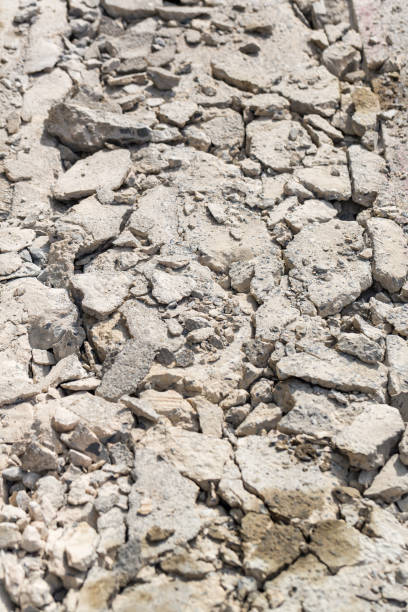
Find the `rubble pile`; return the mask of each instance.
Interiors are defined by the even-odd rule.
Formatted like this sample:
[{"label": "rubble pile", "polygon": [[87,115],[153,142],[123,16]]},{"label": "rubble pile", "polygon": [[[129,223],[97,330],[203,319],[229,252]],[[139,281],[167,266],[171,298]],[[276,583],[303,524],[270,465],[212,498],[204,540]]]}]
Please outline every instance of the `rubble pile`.
[{"label": "rubble pile", "polygon": [[5,0],[0,3],[0,553],[0,612],[136,612],[327,612],[373,612],[407,609],[408,591],[408,115],[407,76],[408,14],[401,0]]}]

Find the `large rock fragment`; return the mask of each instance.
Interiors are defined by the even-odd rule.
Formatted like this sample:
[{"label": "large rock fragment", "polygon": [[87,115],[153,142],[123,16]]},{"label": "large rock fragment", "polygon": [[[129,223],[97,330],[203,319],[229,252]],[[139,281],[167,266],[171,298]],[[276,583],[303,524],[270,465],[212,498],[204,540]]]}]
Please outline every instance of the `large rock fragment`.
[{"label": "large rock fragment", "polygon": [[262,582],[270,576],[275,574],[285,566],[294,561],[300,554],[304,539],[300,530],[296,526],[273,523],[268,515],[249,512],[242,521],[241,532],[243,541],[244,567],[247,574],[255,577],[258,581]]},{"label": "large rock fragment", "polygon": [[122,17],[126,19],[139,19],[151,16],[156,12],[158,8],[162,6],[162,0],[102,0],[101,2],[102,6],[109,15],[114,18],[117,17]]},{"label": "large rock fragment", "polygon": [[86,392],[80,392],[68,396],[56,402],[56,419],[59,407],[62,407],[71,417],[75,416],[93,432],[101,442],[105,442],[114,435],[121,432],[123,433],[129,431],[133,425],[134,421],[131,413],[128,409],[119,404],[104,400],[102,397],[98,397]]},{"label": "large rock fragment", "polygon": [[265,302],[261,305],[253,316],[254,323],[256,331],[256,337],[265,342],[273,342],[279,339],[286,326],[295,320],[300,314],[298,310],[292,307],[289,301],[285,296],[280,288],[277,288],[269,295]]},{"label": "large rock fragment", "polygon": [[404,421],[408,423],[408,344],[406,340],[396,335],[391,334],[386,337],[386,346],[387,350],[386,357],[386,362],[389,368],[388,392],[390,396],[392,405],[398,408]]},{"label": "large rock fragment", "polygon": [[155,450],[176,467],[180,473],[195,481],[202,487],[207,489],[210,482],[217,482],[222,478],[224,467],[231,453],[231,447],[228,441],[219,439],[202,434],[173,427],[161,428],[157,426],[148,432],[141,442],[144,447]]},{"label": "large rock fragment", "polygon": [[296,172],[296,176],[305,187],[315,193],[317,197],[327,200],[348,200],[351,196],[351,186],[347,166],[336,166],[335,169],[325,166],[313,166],[315,167],[301,169]]},{"label": "large rock fragment", "polygon": [[48,132],[57,137],[65,144],[75,150],[92,152],[102,148],[106,142],[110,142],[121,145],[140,144],[151,140],[151,130],[145,125],[135,120],[129,119],[127,115],[122,115],[108,111],[92,109],[74,102],[61,102],[51,108],[45,126]]},{"label": "large rock fragment", "polygon": [[74,275],[71,279],[71,283],[72,289],[82,297],[82,307],[85,312],[97,318],[104,318],[119,308],[127,295],[133,279],[129,274],[122,272],[114,274],[89,273]]},{"label": "large rock fragment", "polygon": [[385,175],[386,163],[384,158],[375,153],[371,152],[359,145],[352,145],[347,150],[349,163],[352,187],[352,198],[354,202],[367,207],[373,203],[381,189],[385,181]]},{"label": "large rock fragment", "polygon": [[360,225],[355,222],[333,220],[324,224],[303,228],[289,244],[284,253],[288,264],[291,269],[289,275],[303,282],[309,298],[318,309],[321,315],[325,316],[339,312],[359,296],[361,292],[370,287],[372,281],[370,263],[359,258],[359,252],[364,251],[363,231]]},{"label": "large rock fragment", "polygon": [[301,114],[307,114],[314,113],[326,117],[331,117],[339,105],[340,95],[339,82],[337,78],[333,75],[323,66],[308,68],[301,73],[297,72],[288,76],[282,85],[278,85],[278,91],[290,100],[292,110]]},{"label": "large rock fragment", "polygon": [[266,86],[267,80],[265,76],[254,61],[239,54],[235,54],[231,54],[214,59],[211,63],[212,73],[215,78],[225,81],[226,83],[242,90],[256,93],[261,90]]},{"label": "large rock fragment", "polygon": [[[210,612],[221,606],[225,599],[225,591],[221,584],[218,576],[213,575],[199,581],[193,580],[187,581],[179,578],[175,579],[166,576],[162,576],[147,583],[128,587],[112,601],[112,612],[129,612],[133,610],[141,612],[177,612],[191,610],[198,612]],[[176,7],[191,9],[195,7]]]},{"label": "large rock fragment", "polygon": [[348,72],[355,70],[358,66],[360,58],[360,52],[352,46],[341,41],[331,45],[325,49],[322,55],[322,61],[328,70],[333,74],[339,78],[342,78]]},{"label": "large rock fragment", "polygon": [[111,190],[116,190],[122,185],[128,174],[131,166],[130,151],[123,149],[111,151],[100,151],[86,158],[79,161],[70,168],[67,172],[60,176],[54,188],[54,194],[57,199],[62,200],[78,199],[86,197],[93,194],[101,187]]},{"label": "large rock fragment", "polygon": [[383,398],[387,383],[387,369],[383,364],[373,365],[366,364],[350,356],[342,355],[335,351],[321,346],[313,354],[305,353],[299,353],[285,357],[277,363],[276,368],[279,379],[285,379],[291,377],[297,377],[309,382],[328,388],[333,388],[345,391],[358,391],[367,393],[379,398]]},{"label": "large rock fragment", "polygon": [[176,303],[189,296],[192,292],[196,284],[193,278],[185,275],[174,275],[158,270],[152,274],[152,286],[153,284],[152,294],[160,304],[165,304]]},{"label": "large rock fragment", "polygon": [[365,492],[365,496],[373,498],[380,498],[386,502],[390,503],[399,499],[403,496],[408,493],[408,468],[400,460],[398,454],[394,454],[388,461],[376,477],[369,488]]},{"label": "large rock fragment", "polygon": [[137,238],[148,238],[152,245],[162,246],[164,244],[178,239],[178,215],[176,195],[176,191],[172,188],[161,185],[145,192],[139,200],[137,209],[131,214],[129,221],[128,228]]},{"label": "large rock fragment", "polygon": [[363,552],[360,546],[360,532],[340,520],[328,520],[323,521],[314,528],[311,537],[310,550],[329,568],[331,572],[335,573],[345,566],[355,565],[361,562],[363,558]]},{"label": "large rock fragment", "polygon": [[305,434],[314,436],[331,438],[352,422],[362,409],[358,405],[344,406],[335,401],[330,395],[330,391],[321,387],[311,385],[297,379],[290,379],[277,383],[272,398],[287,413],[283,416],[278,425],[278,430],[290,434]]},{"label": "large rock fragment", "polygon": [[[167,550],[173,550],[175,546],[184,544],[196,536],[200,528],[201,522],[195,501],[199,492],[198,486],[189,479],[181,475],[172,464],[150,449],[136,449],[134,472],[135,483],[132,487],[129,500],[129,509],[127,520],[130,540],[135,539],[141,543],[141,557],[146,560],[155,558]],[[147,534],[154,527],[166,530],[169,535],[161,541],[152,542],[147,539]]]},{"label": "large rock fragment", "polygon": [[103,397],[108,400],[113,401],[117,400],[123,395],[134,393],[137,389],[140,383],[147,374],[154,359],[157,349],[149,342],[142,337],[128,341],[122,349],[113,360],[112,364],[106,367],[103,375],[101,384],[97,389],[96,394]]},{"label": "large rock fragment", "polygon": [[[394,293],[400,290],[405,281],[408,270],[408,254],[407,241],[402,228],[390,219],[372,217],[367,222],[367,228],[372,241],[373,251],[373,258],[372,271],[374,279],[378,281],[388,292]],[[365,185],[371,185],[374,183],[365,177]]]},{"label": "large rock fragment", "polygon": [[342,484],[345,476],[345,471],[333,462],[331,471],[321,471],[318,465],[312,463],[308,463],[308,469],[304,471],[304,465],[290,457],[287,453],[280,452],[272,445],[269,437],[257,436],[249,436],[244,438],[240,438],[237,443],[238,447],[235,456],[242,475],[245,488],[259,496],[276,516],[291,520],[295,517],[304,519],[311,523],[330,518],[337,518],[337,506],[334,502],[331,493],[333,488]]},{"label": "large rock fragment", "polygon": [[63,236],[67,234],[72,236],[74,240],[78,243],[77,249],[79,254],[91,252],[105,243],[119,235],[122,221],[124,214],[128,210],[126,206],[119,206],[101,205],[95,196],[91,196],[71,207],[67,213],[59,218],[56,223],[56,229],[59,234]]},{"label": "large rock fragment", "polygon": [[364,404],[362,413],[356,417],[352,423],[344,428],[334,439],[334,443],[340,451],[346,454],[352,466],[365,470],[370,470],[383,466],[404,431],[404,425],[398,410],[385,404]]},{"label": "large rock fragment", "polygon": [[286,120],[280,121],[273,121],[266,119],[259,119],[250,123],[246,129],[247,137],[246,146],[248,154],[262,162],[265,166],[272,169],[277,172],[286,172],[291,170],[295,166],[300,165],[302,159],[306,154],[307,150],[313,145],[306,131],[298,122]]}]

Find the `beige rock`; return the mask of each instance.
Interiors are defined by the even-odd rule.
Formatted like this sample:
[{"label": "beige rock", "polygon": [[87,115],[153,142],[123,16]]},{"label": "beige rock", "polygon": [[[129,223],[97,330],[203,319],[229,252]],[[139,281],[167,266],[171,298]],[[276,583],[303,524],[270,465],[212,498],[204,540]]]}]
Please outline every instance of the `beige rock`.
[{"label": "beige rock", "polygon": [[140,443],[145,447],[159,452],[168,461],[177,468],[182,475],[190,478],[204,488],[208,490],[210,481],[219,481],[223,474],[223,468],[230,455],[231,449],[229,442],[202,434],[173,427],[161,429],[157,426],[148,431]]},{"label": "beige rock", "polygon": [[268,515],[253,513],[249,512],[243,519],[241,526],[241,531],[243,542],[244,566],[246,574],[253,576],[260,582],[262,582],[285,566],[289,564],[299,556],[301,548],[304,543],[304,539],[300,530],[296,526],[279,524],[272,522]]},{"label": "beige rock", "polygon": [[76,163],[64,174],[59,178],[54,188],[54,194],[57,199],[64,200],[77,199],[84,198],[95,193],[98,188],[102,186],[109,189],[117,189],[122,185],[128,174],[131,166],[130,159],[130,152],[124,149],[119,149],[112,151],[100,151]]},{"label": "beige rock", "polygon": [[399,456],[400,460],[404,465],[408,465],[408,431],[406,428],[405,430],[402,439],[399,445]]},{"label": "beige rock", "polygon": [[334,443],[340,451],[346,454],[352,466],[365,470],[369,470],[380,467],[387,461],[392,450],[400,439],[404,429],[404,425],[398,410],[385,404],[364,404],[362,413],[334,437]]},{"label": "beige rock", "polygon": [[243,481],[245,488],[259,496],[276,516],[291,520],[295,517],[306,520],[310,523],[337,517],[337,506],[333,500],[331,492],[333,488],[342,484],[345,473],[339,465],[333,462],[331,471],[321,471],[316,463],[309,463],[306,471],[303,464],[291,458],[287,452],[279,451],[272,445],[270,436],[248,436],[238,440],[238,447],[235,455],[237,463],[241,471]]},{"label": "beige rock", "polygon": [[355,565],[361,562],[364,554],[360,545],[360,535],[358,531],[341,520],[328,520],[320,523],[312,531],[310,548],[313,553],[334,573],[338,572],[344,566]]},{"label": "beige rock", "polygon": [[289,244],[284,253],[285,258],[290,269],[289,275],[303,282],[309,298],[319,310],[319,314],[325,316],[339,312],[359,296],[361,292],[371,286],[372,281],[370,264],[357,256],[365,247],[362,228],[355,222],[347,222],[334,219],[326,223],[304,228],[299,232]]},{"label": "beige rock", "polygon": [[131,19],[141,19],[153,15],[162,4],[162,0],[149,0],[146,2],[143,0],[102,0],[102,5],[106,12],[112,17],[121,17]]},{"label": "beige rock", "polygon": [[0,525],[0,549],[5,549],[19,547],[21,540],[21,536],[20,531],[18,527],[15,523],[2,522]]},{"label": "beige rock", "polygon": [[171,102],[163,104],[158,112],[158,116],[161,120],[181,128],[185,126],[186,124],[198,110],[198,106],[194,102],[186,101],[179,101],[177,102]]},{"label": "beige rock", "polygon": [[222,438],[223,422],[223,410],[217,405],[210,402],[205,398],[200,396],[188,399],[188,401],[195,409],[198,416],[200,428],[202,433],[208,436],[218,438]]},{"label": "beige rock", "polygon": [[99,318],[104,318],[119,308],[127,295],[134,278],[125,272],[113,274],[92,273],[78,274],[70,278],[71,288],[82,297],[82,307],[84,311],[93,316]]},{"label": "beige rock", "polygon": [[320,346],[316,348],[313,354],[307,353],[299,353],[285,357],[277,363],[276,370],[279,378],[283,380],[293,376],[324,387],[347,391],[358,391],[367,393],[379,398],[384,398],[387,381],[387,368],[381,364],[373,365],[365,364],[349,356],[342,355],[331,349]]},{"label": "beige rock", "polygon": [[250,435],[258,435],[265,431],[267,432],[276,427],[282,415],[281,409],[277,405],[271,404],[259,403],[250,413],[238,427],[234,433],[239,437]]},{"label": "beige rock", "polygon": [[[352,145],[347,149],[350,171],[352,190],[352,197],[353,201],[363,206],[370,206],[375,200],[385,182],[386,178],[385,170],[386,166],[385,161],[382,157],[375,153],[368,151],[360,145]],[[376,219],[373,219],[375,226]]]},{"label": "beige rock", "polygon": [[96,549],[98,542],[98,534],[91,526],[84,522],[82,522],[72,529],[66,539],[65,547],[68,565],[73,568],[80,571],[86,571],[96,556]]},{"label": "beige rock", "polygon": [[247,128],[247,142],[246,140],[247,153],[260,161],[266,166],[277,172],[288,172],[294,167],[300,165],[302,159],[312,144],[310,139],[306,131],[298,122],[285,120],[283,121],[271,121],[267,119],[260,119],[250,123]]},{"label": "beige rock", "polygon": [[[402,228],[390,219],[376,218],[373,217],[367,221],[367,229],[371,239],[373,248],[373,261],[372,270],[374,279],[378,281],[388,292],[394,293],[400,290],[404,283],[408,272],[407,253],[407,241],[403,232]],[[365,175],[365,185],[371,186],[375,183]]]},{"label": "beige rock", "polygon": [[288,212],[285,216],[285,220],[294,232],[298,232],[311,223],[325,223],[337,216],[337,210],[333,205],[326,201],[310,199],[305,201],[302,205],[297,207],[293,210]]},{"label": "beige rock", "polygon": [[394,454],[388,461],[375,478],[371,485],[365,492],[366,496],[374,499],[379,497],[386,502],[390,503],[399,499],[408,492],[408,469],[400,460],[398,454]]},{"label": "beige rock", "polygon": [[266,302],[259,307],[253,317],[256,333],[256,337],[264,342],[273,342],[278,340],[284,329],[300,315],[299,311],[291,306],[289,301],[284,295],[280,288],[276,288],[269,296]]},{"label": "beige rock", "polygon": [[227,54],[219,57],[211,61],[212,75],[216,78],[224,81],[228,84],[245,91],[250,91],[256,93],[266,85],[266,77],[259,71],[255,61],[238,54]]},{"label": "beige rock", "polygon": [[326,166],[316,166],[311,168],[298,169],[295,174],[301,183],[308,189],[315,193],[318,198],[329,200],[348,200],[351,196],[351,185],[347,166],[337,166],[333,169]]},{"label": "beige rock", "polygon": [[157,415],[165,417],[170,421],[172,425],[182,427],[189,430],[197,430],[197,419],[196,412],[194,408],[194,404],[192,405],[177,392],[172,390],[162,392],[153,390],[147,390],[140,393],[140,400],[147,403],[147,406],[151,408]]}]

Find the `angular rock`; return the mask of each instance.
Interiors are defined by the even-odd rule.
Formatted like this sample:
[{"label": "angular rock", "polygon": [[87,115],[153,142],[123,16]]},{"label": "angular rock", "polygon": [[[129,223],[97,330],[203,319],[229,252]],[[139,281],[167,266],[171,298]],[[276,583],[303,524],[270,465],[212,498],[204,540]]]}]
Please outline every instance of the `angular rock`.
[{"label": "angular rock", "polygon": [[408,465],[408,431],[406,428],[399,446],[399,456],[401,461],[404,465]]},{"label": "angular rock", "polygon": [[345,471],[333,461],[331,471],[321,471],[316,463],[309,463],[307,471],[302,464],[290,458],[288,454],[278,450],[271,445],[269,437],[259,436],[248,436],[238,440],[238,447],[235,455],[237,463],[241,471],[243,482],[246,489],[260,497],[276,516],[291,520],[295,517],[303,519],[311,523],[326,519],[337,518],[337,506],[333,500],[331,492],[333,488],[342,484],[345,476]]},{"label": "angular rock", "polygon": [[325,223],[337,216],[337,209],[327,201],[310,199],[305,201],[302,205],[297,207],[293,210],[288,212],[285,216],[285,220],[293,232],[298,232],[309,224],[316,223]]},{"label": "angular rock", "polygon": [[386,180],[386,163],[383,157],[366,149],[359,145],[352,145],[347,150],[350,172],[352,188],[352,198],[354,202],[367,207],[372,205]]},{"label": "angular rock", "polygon": [[159,119],[180,128],[184,127],[189,120],[197,113],[198,107],[196,103],[185,100],[187,101],[170,102],[163,104],[158,112]]},{"label": "angular rock", "polygon": [[54,42],[44,39],[40,39],[30,44],[25,61],[24,69],[27,74],[31,74],[45,70],[50,70],[55,66],[61,53],[60,47]]},{"label": "angular rock", "polygon": [[96,391],[96,394],[110,401],[115,401],[124,395],[134,393],[137,389],[140,383],[148,372],[154,359],[157,349],[148,342],[143,337],[128,341],[122,349],[113,360],[112,364],[107,366],[102,377],[101,384]]},{"label": "angular rock", "polygon": [[153,284],[152,294],[160,304],[169,304],[180,301],[184,298],[190,296],[196,285],[196,284],[193,278],[183,275],[172,275],[168,273],[160,271],[154,271],[152,278],[152,286]]},{"label": "angular rock", "polygon": [[208,436],[218,438],[222,438],[223,420],[223,410],[217,405],[210,402],[205,398],[200,396],[197,396],[188,400],[195,409],[198,416],[200,428],[202,433]]},{"label": "angular rock", "polygon": [[[378,218],[373,217],[367,220],[367,229],[372,242],[373,252],[373,258],[372,271],[374,279],[380,283],[382,287],[391,293],[399,291],[404,283],[408,272],[408,266],[407,255],[408,251],[406,238],[401,227],[390,219]],[[373,181],[369,179],[365,175],[365,185],[373,185]]]},{"label": "angular rock", "polygon": [[271,293],[266,301],[257,310],[253,317],[254,324],[256,332],[256,337],[264,342],[274,342],[279,339],[286,326],[295,320],[300,314],[298,310],[292,307],[289,301],[284,295],[279,287]]},{"label": "angular rock", "polygon": [[130,119],[125,115],[97,109],[92,109],[75,102],[62,102],[53,106],[49,112],[45,125],[48,133],[59,138],[64,144],[75,150],[90,152],[96,151],[104,146],[105,142],[111,142],[119,145],[140,144],[150,141],[151,137],[151,131],[149,127],[135,120]]},{"label": "angular rock", "polygon": [[196,413],[192,405],[174,390],[170,390],[162,392],[150,389],[140,393],[140,398],[141,402],[146,403],[157,415],[168,418],[172,425],[182,427],[189,430],[197,430],[197,420]]},{"label": "angular rock", "polygon": [[113,18],[120,17],[131,20],[144,18],[155,14],[162,5],[162,0],[101,0],[101,3],[105,11]]},{"label": "angular rock", "polygon": [[178,469],[180,473],[198,483],[200,487],[208,489],[210,481],[219,481],[223,474],[223,468],[230,455],[231,447],[227,440],[222,440],[202,434],[173,427],[168,427],[160,430],[157,426],[148,432],[140,443],[146,448],[156,450],[168,461]]},{"label": "angular rock", "polygon": [[359,252],[363,251],[365,247],[362,228],[355,222],[333,220],[324,224],[303,228],[289,244],[284,253],[290,270],[289,275],[303,281],[309,298],[318,309],[322,317],[339,312],[359,296],[361,292],[370,287],[372,282],[370,264],[358,257]]},{"label": "angular rock", "polygon": [[346,391],[358,391],[367,393],[379,398],[384,397],[388,377],[386,367],[381,364],[373,365],[365,364],[349,356],[344,356],[331,349],[319,347],[314,354],[304,353],[299,353],[285,357],[278,362],[276,366],[277,376],[283,380],[293,376],[321,386]]},{"label": "angular rock", "polygon": [[301,169],[296,171],[296,176],[301,183],[308,189],[315,193],[318,198],[329,200],[339,200],[341,201],[350,199],[351,195],[351,186],[347,166],[337,166],[333,168],[325,166],[314,166],[316,167]]},{"label": "angular rock", "polygon": [[398,500],[408,493],[408,468],[400,460],[398,454],[392,456],[374,479],[370,487],[365,492],[365,496],[372,498],[380,498],[386,502],[391,503]]},{"label": "angular rock", "polygon": [[148,70],[148,74],[152,80],[155,87],[160,90],[171,90],[179,84],[180,80],[179,76],[163,68],[158,68],[150,67]]},{"label": "angular rock", "polygon": [[260,72],[255,61],[239,55],[230,54],[211,61],[212,74],[214,78],[222,80],[228,84],[244,91],[248,91],[256,93],[261,90],[266,86],[267,81],[264,75]]},{"label": "angular rock", "polygon": [[358,358],[365,363],[374,364],[379,361],[383,360],[385,351],[383,346],[376,342],[367,338],[364,334],[348,333],[343,333],[339,335],[336,347],[339,351],[349,354]]},{"label": "angular rock", "polygon": [[86,158],[79,161],[75,164],[64,174],[59,178],[54,188],[54,194],[57,199],[62,200],[78,199],[86,197],[93,194],[102,186],[105,188],[115,190],[119,188],[125,180],[131,167],[130,151],[123,149],[119,149],[112,151],[100,151]]},{"label": "angular rock", "polygon": [[[135,483],[132,487],[129,500],[129,512],[127,518],[130,542],[133,538],[141,543],[141,555],[144,560],[154,559],[165,551],[172,550],[176,546],[185,544],[197,535],[202,523],[195,503],[200,489],[190,479],[180,475],[177,469],[150,449],[138,449],[135,454],[135,462],[134,471]],[[153,527],[167,530],[172,533],[167,539],[157,542],[152,542],[147,539],[147,535]],[[146,514],[141,512],[141,506],[149,501],[150,507],[150,512]],[[184,520],[179,520],[182,515]]]},{"label": "angular rock", "polygon": [[279,85],[278,91],[290,100],[291,104],[291,110],[303,114],[317,114],[327,118],[332,117],[336,109],[339,105],[340,95],[339,82],[337,78],[333,75],[323,66],[309,68],[301,73],[297,72],[289,76],[283,85]]},{"label": "angular rock", "polygon": [[277,172],[287,172],[292,170],[294,166],[300,165],[302,159],[312,144],[310,139],[306,131],[298,122],[285,120],[283,121],[272,121],[265,119],[250,122],[246,130],[247,138],[246,144],[247,154],[259,160],[267,167]]},{"label": "angular rock", "polygon": [[333,74],[339,78],[342,78],[347,72],[351,72],[359,67],[360,55],[359,51],[352,46],[341,41],[339,41],[331,45],[324,50],[322,56],[322,60],[327,69]]},{"label": "angular rock", "polygon": [[389,369],[388,391],[391,399],[390,404],[399,409],[404,422],[408,422],[408,344],[406,340],[396,335],[389,334],[386,338],[386,363]]},{"label": "angular rock", "polygon": [[96,555],[96,549],[98,541],[98,534],[92,527],[85,522],[80,522],[77,526],[72,529],[66,539],[65,550],[66,550],[67,562],[69,566],[79,571],[86,571],[89,567]]},{"label": "angular rock", "polygon": [[340,451],[346,454],[352,466],[365,470],[370,470],[383,466],[389,457],[392,450],[400,439],[404,429],[404,425],[398,410],[385,404],[370,404],[364,403],[363,412],[359,415],[334,438],[334,443]]},{"label": "angular rock", "polygon": [[342,567],[356,565],[361,562],[364,555],[360,543],[360,535],[359,531],[348,525],[343,521],[339,520],[327,520],[320,523],[312,530],[310,549],[333,573],[338,572]]},{"label": "angular rock", "polygon": [[276,427],[280,420],[282,415],[281,409],[277,406],[273,404],[259,403],[250,413],[238,427],[234,433],[239,437],[251,435],[260,435],[263,431],[267,432]]},{"label": "angular rock", "polygon": [[97,318],[104,318],[119,308],[128,294],[129,289],[133,281],[132,277],[126,273],[119,272],[115,274],[109,274],[87,273],[73,276],[70,280],[72,289],[82,297],[82,309],[89,314]]},{"label": "angular rock", "polygon": [[34,230],[15,227],[4,227],[0,229],[0,253],[16,252],[20,251],[30,245],[36,237],[36,234]]},{"label": "angular rock", "polygon": [[293,562],[300,554],[304,541],[302,533],[296,526],[273,523],[268,515],[249,512],[243,519],[241,525],[241,533],[243,541],[244,565],[246,574],[254,577],[260,582],[264,582],[269,576],[274,575],[287,565]]}]

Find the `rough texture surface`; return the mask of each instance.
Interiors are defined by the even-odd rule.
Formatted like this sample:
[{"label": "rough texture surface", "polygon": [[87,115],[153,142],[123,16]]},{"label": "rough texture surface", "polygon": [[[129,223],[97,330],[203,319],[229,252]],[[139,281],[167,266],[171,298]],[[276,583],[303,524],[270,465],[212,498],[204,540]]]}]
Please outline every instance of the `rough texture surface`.
[{"label": "rough texture surface", "polygon": [[25,612],[327,612],[385,612],[407,608],[408,594],[408,155],[407,9],[401,0],[117,0],[0,0],[0,611]]}]

